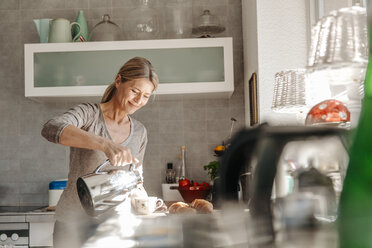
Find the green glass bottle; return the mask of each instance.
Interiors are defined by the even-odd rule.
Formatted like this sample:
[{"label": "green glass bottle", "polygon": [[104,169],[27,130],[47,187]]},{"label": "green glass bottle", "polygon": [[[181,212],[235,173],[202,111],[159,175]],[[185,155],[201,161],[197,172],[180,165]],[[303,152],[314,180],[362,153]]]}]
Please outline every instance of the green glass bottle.
[{"label": "green glass bottle", "polygon": [[350,151],[350,158],[340,202],[338,223],[339,229],[339,245],[343,248],[349,248],[372,247],[372,47],[372,11],[368,9],[372,8],[372,0],[367,0],[367,14],[369,42],[369,59],[365,81],[365,95],[362,103],[362,107],[359,122],[355,132]]}]

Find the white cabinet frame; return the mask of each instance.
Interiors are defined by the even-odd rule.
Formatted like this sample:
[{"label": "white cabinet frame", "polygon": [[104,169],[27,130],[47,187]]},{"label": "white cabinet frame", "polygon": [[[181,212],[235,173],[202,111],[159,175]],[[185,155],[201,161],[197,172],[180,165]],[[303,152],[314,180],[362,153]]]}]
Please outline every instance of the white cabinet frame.
[{"label": "white cabinet frame", "polygon": [[161,78],[156,94],[162,96],[172,95],[203,96],[214,98],[217,97],[230,97],[234,90],[233,61],[233,56],[232,37],[225,38],[210,38],[188,39],[141,40],[123,41],[96,42],[72,43],[61,43],[25,44],[25,97],[43,101],[44,100],[49,100],[78,98],[101,97],[107,85],[85,86],[49,87],[34,87],[34,54],[46,52],[63,52],[86,51],[130,50],[141,49],[183,48],[210,47],[223,47],[224,59],[224,82],[193,82],[161,83]]}]

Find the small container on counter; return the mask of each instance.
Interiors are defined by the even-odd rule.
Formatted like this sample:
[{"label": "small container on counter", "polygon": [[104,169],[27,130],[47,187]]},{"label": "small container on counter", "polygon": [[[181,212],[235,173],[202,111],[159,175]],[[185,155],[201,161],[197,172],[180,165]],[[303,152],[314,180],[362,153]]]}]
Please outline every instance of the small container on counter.
[{"label": "small container on counter", "polygon": [[66,187],[67,181],[67,179],[57,179],[59,180],[51,181],[49,184],[49,206],[56,206],[58,202],[61,195]]},{"label": "small container on counter", "polygon": [[183,201],[183,199],[179,191],[171,189],[172,185],[174,187],[178,187],[178,183],[173,183],[171,184],[167,183],[163,183],[162,186],[162,199],[166,202]]},{"label": "small container on counter", "polygon": [[175,174],[176,174],[174,169],[173,168],[173,163],[167,163],[166,177],[165,179],[166,183],[176,183],[176,181]]}]

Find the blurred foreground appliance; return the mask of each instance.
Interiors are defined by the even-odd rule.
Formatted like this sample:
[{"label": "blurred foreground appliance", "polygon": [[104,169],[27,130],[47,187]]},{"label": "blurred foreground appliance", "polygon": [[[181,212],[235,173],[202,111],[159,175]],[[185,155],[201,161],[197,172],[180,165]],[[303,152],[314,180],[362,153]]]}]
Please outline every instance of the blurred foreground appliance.
[{"label": "blurred foreground appliance", "polygon": [[263,124],[252,128],[243,130],[236,134],[223,158],[221,163],[219,184],[217,189],[221,201],[238,201],[238,185],[242,185],[241,175],[245,175],[251,169],[253,177],[251,182],[246,183],[242,192],[249,192],[245,206],[249,211],[253,225],[252,243],[258,246],[274,244],[276,240],[276,235],[281,231],[293,227],[311,227],[322,221],[329,223],[336,221],[338,201],[348,161],[347,146],[347,134],[345,129],[325,127],[284,126],[270,126]]}]

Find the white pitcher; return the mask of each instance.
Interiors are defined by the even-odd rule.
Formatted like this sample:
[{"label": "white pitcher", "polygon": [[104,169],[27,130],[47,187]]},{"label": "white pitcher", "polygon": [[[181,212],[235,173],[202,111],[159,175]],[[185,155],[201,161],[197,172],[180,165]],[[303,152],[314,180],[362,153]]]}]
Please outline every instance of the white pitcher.
[{"label": "white pitcher", "polygon": [[[70,21],[66,19],[62,18],[59,18],[55,19],[50,22],[49,41],[48,40],[49,43],[70,42],[75,41],[80,35],[80,26],[78,23],[74,22],[70,23]],[[71,30],[73,26],[73,25],[77,25],[79,27],[79,31],[73,39],[72,37]]]}]

